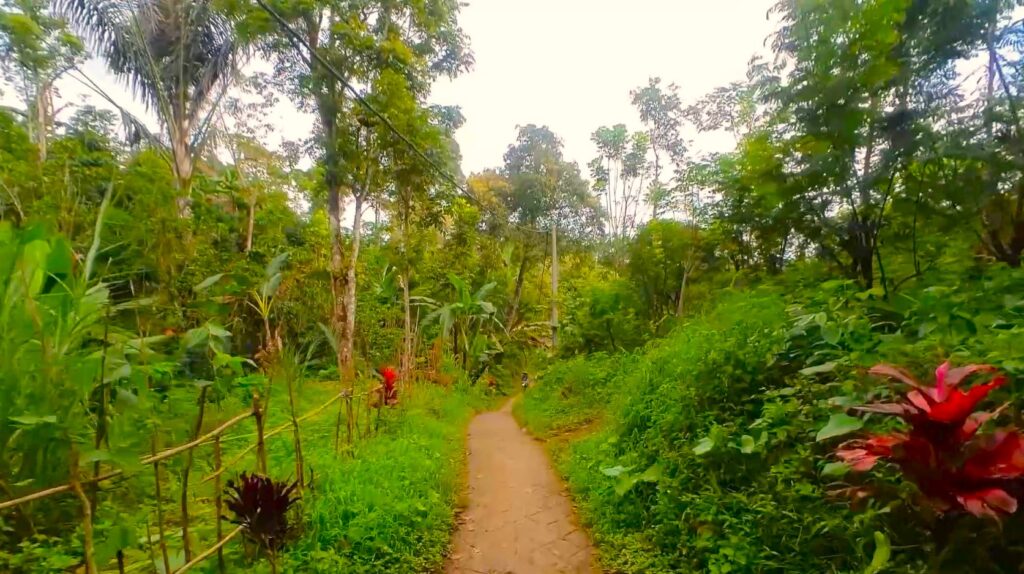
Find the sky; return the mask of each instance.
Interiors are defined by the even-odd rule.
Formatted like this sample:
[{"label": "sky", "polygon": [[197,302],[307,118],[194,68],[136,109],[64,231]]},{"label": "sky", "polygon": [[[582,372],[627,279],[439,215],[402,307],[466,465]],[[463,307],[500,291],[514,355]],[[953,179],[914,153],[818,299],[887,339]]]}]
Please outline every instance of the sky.
[{"label": "sky", "polygon": [[[500,165],[504,151],[516,136],[516,126],[531,123],[549,126],[564,141],[566,158],[578,162],[585,174],[585,164],[597,154],[589,136],[598,126],[625,123],[633,130],[642,127],[629,99],[629,91],[646,84],[650,76],[661,76],[664,84],[677,83],[684,103],[691,103],[715,88],[744,78],[748,60],[756,53],[766,53],[765,40],[773,28],[766,15],[774,0],[469,0],[461,12],[460,22],[470,39],[476,62],[472,70],[453,80],[440,80],[431,92],[433,103],[460,105],[468,121],[456,135],[463,155],[463,172],[467,174]],[[271,113],[276,129],[269,147],[276,147],[281,139],[301,139],[308,134],[313,122],[285,102]],[[152,117],[97,60],[86,63],[85,72],[122,106],[140,117]],[[729,149],[735,144],[730,136],[721,133],[693,134],[691,149],[698,154]],[[58,84],[62,99],[77,103],[85,99],[98,106],[110,107],[84,86],[67,77]],[[0,104],[14,105],[13,93],[0,94]]]},{"label": "sky", "polygon": [[[598,126],[624,123],[632,129],[640,128],[639,119],[629,100],[629,91],[646,84],[650,76],[661,76],[664,84],[677,83],[683,103],[691,103],[717,87],[745,78],[748,60],[756,53],[765,53],[765,40],[773,29],[765,14],[776,0],[473,0],[461,11],[460,22],[470,36],[476,61],[472,71],[452,81],[440,81],[431,94],[436,103],[459,104],[468,121],[456,135],[463,155],[464,173],[500,166],[503,153],[516,136],[516,126],[531,123],[548,126],[564,141],[566,157],[579,163],[585,173],[585,164],[597,154],[589,136]],[[692,148],[697,153],[730,150],[735,144],[731,136],[715,133],[695,135]]]}]

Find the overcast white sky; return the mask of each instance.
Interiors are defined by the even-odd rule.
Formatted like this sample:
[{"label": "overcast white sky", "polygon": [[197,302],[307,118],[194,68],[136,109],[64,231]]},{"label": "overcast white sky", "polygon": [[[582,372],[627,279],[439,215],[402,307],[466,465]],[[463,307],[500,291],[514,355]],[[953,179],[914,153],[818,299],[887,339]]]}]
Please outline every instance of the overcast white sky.
[{"label": "overcast white sky", "polygon": [[[466,174],[500,165],[504,151],[515,136],[517,124],[546,124],[563,139],[567,158],[578,162],[582,170],[596,152],[588,137],[598,126],[625,123],[635,130],[641,126],[629,100],[629,91],[646,83],[649,76],[662,76],[664,83],[677,82],[684,102],[691,102],[716,87],[743,78],[751,55],[764,51],[764,41],[772,29],[765,15],[773,0],[470,0],[459,18],[471,41],[476,60],[473,70],[453,81],[443,80],[434,89],[432,98],[436,103],[461,105],[467,122],[457,135],[463,155],[463,170]],[[98,61],[90,61],[85,71],[124,107],[143,117],[146,112]],[[273,113],[278,136],[289,139],[305,137],[313,121],[282,105]],[[732,147],[732,138],[723,134],[704,134],[694,137],[695,152],[721,151]],[[84,97],[101,107],[104,102],[70,79],[58,84],[65,100],[78,101]],[[0,95],[0,103],[13,104],[13,94]]]},{"label": "overcast white sky", "polygon": [[[772,30],[765,16],[773,0],[471,0],[459,19],[471,40],[477,63],[471,73],[434,87],[435,102],[461,105],[467,122],[457,135],[462,151],[465,174],[500,165],[503,153],[516,135],[515,126],[530,123],[547,125],[564,140],[567,158],[577,161],[585,172],[585,164],[597,154],[589,136],[598,126],[622,123],[639,129],[639,119],[629,101],[629,91],[645,84],[650,76],[661,76],[665,84],[677,82],[684,102],[692,102],[714,88],[744,78],[749,57],[764,50],[764,40]],[[694,140],[695,151],[724,151],[735,144],[726,134],[703,134]]]}]

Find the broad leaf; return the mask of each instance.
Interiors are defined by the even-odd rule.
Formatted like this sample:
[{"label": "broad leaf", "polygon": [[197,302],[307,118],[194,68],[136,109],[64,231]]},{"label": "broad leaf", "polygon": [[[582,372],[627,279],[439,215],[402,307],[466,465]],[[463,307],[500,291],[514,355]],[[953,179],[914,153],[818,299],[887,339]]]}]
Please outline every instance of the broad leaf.
[{"label": "broad leaf", "polygon": [[863,426],[863,421],[858,418],[849,416],[844,413],[838,413],[832,415],[826,425],[816,434],[816,441],[821,441],[851,433],[861,429]]}]

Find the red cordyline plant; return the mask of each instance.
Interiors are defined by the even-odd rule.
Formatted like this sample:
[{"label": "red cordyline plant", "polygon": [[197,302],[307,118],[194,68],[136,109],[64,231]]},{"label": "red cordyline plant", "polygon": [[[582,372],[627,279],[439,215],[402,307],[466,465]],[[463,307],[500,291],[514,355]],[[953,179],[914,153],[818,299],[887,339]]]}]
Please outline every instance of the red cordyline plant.
[{"label": "red cordyline plant", "polygon": [[[986,433],[978,433],[982,424],[998,415],[1005,405],[993,411],[974,411],[975,407],[992,391],[1005,383],[1006,379],[991,365],[969,365],[952,369],[947,361],[936,369],[934,386],[923,384],[902,368],[879,364],[870,370],[871,374],[897,381],[909,387],[898,402],[873,404],[857,407],[857,411],[886,414],[902,418],[909,428],[905,431],[871,435],[842,443],[834,453],[854,471],[868,471],[882,458],[899,467],[905,477],[915,484],[931,506],[940,513],[966,511],[975,515],[995,518],[1016,512],[1024,480],[1024,440],[1016,429],[1009,427]],[[965,388],[964,382],[970,377],[979,374],[991,375],[988,381]]]},{"label": "red cordyline plant", "polygon": [[397,403],[397,392],[396,383],[398,375],[395,369],[389,366],[380,368],[379,373],[383,380],[383,403],[386,405],[392,405]]},{"label": "red cordyline plant", "polygon": [[277,553],[295,530],[288,511],[299,501],[296,491],[298,482],[287,483],[256,474],[242,472],[236,481],[229,480],[227,484],[228,498],[225,505],[235,515],[231,522],[241,525],[245,536],[267,552],[272,567],[276,572],[276,561]]}]

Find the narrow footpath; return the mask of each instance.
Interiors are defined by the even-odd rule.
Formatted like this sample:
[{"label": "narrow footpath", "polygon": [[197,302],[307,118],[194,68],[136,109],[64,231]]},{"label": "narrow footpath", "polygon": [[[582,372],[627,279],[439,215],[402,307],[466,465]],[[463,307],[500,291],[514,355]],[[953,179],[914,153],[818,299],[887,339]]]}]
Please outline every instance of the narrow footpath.
[{"label": "narrow footpath", "polygon": [[452,552],[445,569],[447,574],[591,574],[597,572],[592,549],[586,533],[580,529],[563,485],[554,472],[542,447],[520,428],[511,414],[512,400],[499,410],[478,415],[470,424],[468,437],[469,475],[468,507],[460,518]]}]

